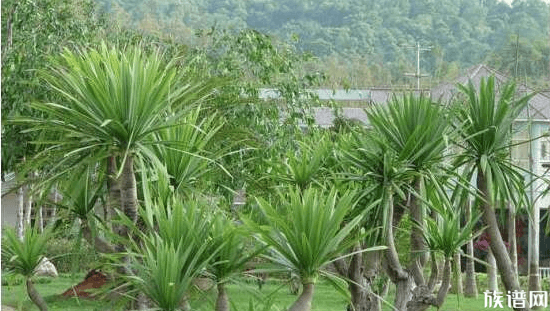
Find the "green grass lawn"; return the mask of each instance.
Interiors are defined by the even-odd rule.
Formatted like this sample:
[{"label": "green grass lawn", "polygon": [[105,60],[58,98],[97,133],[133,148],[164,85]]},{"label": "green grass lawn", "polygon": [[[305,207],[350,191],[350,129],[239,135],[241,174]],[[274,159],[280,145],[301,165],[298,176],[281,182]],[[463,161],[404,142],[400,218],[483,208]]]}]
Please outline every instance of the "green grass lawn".
[{"label": "green grass lawn", "polygon": [[[297,297],[289,293],[288,285],[271,281],[264,286],[259,292],[255,283],[243,283],[229,286],[229,294],[234,306],[233,311],[248,310],[249,302],[252,300],[256,310],[263,310],[264,303],[271,299],[274,306],[273,310],[285,310]],[[36,284],[37,288],[48,304],[49,310],[56,311],[103,311],[120,309],[107,302],[82,299],[62,299],[58,296],[72,285],[80,282],[83,274],[76,275],[63,275],[48,283]],[[345,299],[327,283],[321,282],[316,288],[313,304],[313,311],[332,311],[345,310],[346,303]],[[8,286],[2,286],[2,305],[8,305],[22,311],[38,310],[27,297],[24,284]],[[441,311],[497,310],[512,310],[508,308],[483,308],[484,298],[482,294],[476,299],[460,297],[459,301],[456,295],[449,295]],[[213,310],[215,299],[215,291],[202,292],[194,291],[191,297],[191,305],[194,310]],[[383,310],[388,311],[393,310],[388,306],[384,306]],[[388,301],[392,301],[392,297],[388,297]]]}]

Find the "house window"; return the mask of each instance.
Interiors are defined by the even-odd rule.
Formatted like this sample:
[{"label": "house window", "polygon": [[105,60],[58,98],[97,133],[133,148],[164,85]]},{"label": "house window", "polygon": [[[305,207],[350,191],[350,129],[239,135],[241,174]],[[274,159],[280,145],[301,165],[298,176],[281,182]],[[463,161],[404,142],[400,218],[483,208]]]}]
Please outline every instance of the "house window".
[{"label": "house window", "polygon": [[540,160],[546,162],[550,162],[550,138],[546,137],[545,137],[541,139],[540,152]]}]

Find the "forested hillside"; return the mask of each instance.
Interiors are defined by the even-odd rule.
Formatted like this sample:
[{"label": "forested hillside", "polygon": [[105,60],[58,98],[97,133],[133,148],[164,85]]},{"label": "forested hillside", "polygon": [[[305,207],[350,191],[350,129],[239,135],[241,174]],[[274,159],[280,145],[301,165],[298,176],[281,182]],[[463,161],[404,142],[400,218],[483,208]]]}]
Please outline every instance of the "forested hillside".
[{"label": "forested hillside", "polygon": [[402,73],[415,71],[416,51],[408,47],[418,43],[431,49],[421,54],[422,72],[431,75],[431,82],[454,75],[461,69],[483,62],[507,73],[540,85],[540,78],[549,76],[549,5],[541,0],[514,0],[511,5],[495,0],[261,0],[97,0],[102,8],[115,14],[120,21],[145,30],[167,33],[184,40],[190,40],[198,29],[237,29],[251,28],[294,44],[298,51],[310,52],[322,59],[319,66],[340,82],[353,86],[373,84],[410,83],[409,78],[404,78]]}]

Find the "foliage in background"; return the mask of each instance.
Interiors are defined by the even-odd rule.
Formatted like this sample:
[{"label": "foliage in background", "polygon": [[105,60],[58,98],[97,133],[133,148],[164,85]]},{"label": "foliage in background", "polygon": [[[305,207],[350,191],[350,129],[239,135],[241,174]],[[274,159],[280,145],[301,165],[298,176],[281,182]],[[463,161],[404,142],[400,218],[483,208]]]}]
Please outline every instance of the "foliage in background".
[{"label": "foliage in background", "polygon": [[[416,56],[413,46],[418,42],[424,47],[431,46],[430,50],[422,53],[421,67],[423,72],[430,74],[432,82],[454,77],[459,71],[481,62],[487,62],[498,69],[538,83],[539,78],[549,75],[550,48],[548,40],[549,5],[541,0],[513,1],[511,6],[504,1],[448,0],[435,2],[428,0],[398,0],[336,1],[328,0],[309,2],[297,0],[273,1],[257,0],[249,1],[237,0],[179,1],[155,1],[139,2],[132,0],[117,1],[107,0],[96,0],[106,11],[116,14],[130,26],[151,33],[175,37],[189,45],[205,44],[205,39],[192,37],[196,30],[234,30],[253,29],[276,37],[292,45],[297,51],[311,53],[322,59],[314,68],[327,72],[330,77],[326,85],[341,87],[346,85],[350,87],[414,84],[413,80],[404,76],[404,72],[414,72]],[[519,35],[519,49],[515,41]],[[516,59],[519,69],[515,70]]]}]

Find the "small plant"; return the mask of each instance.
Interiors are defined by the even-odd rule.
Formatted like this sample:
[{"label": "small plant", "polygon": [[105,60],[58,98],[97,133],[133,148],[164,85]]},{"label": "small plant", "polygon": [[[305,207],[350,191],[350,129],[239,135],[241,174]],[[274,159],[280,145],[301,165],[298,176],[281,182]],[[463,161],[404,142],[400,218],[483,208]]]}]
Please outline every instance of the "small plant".
[{"label": "small plant", "polygon": [[351,247],[356,241],[351,235],[352,231],[357,227],[362,219],[363,215],[359,215],[343,225],[344,220],[350,208],[354,203],[354,196],[350,193],[346,193],[340,196],[334,189],[328,194],[314,188],[309,188],[302,191],[289,189],[288,198],[283,195],[281,208],[277,208],[263,200],[258,200],[261,210],[265,213],[269,226],[261,226],[250,221],[249,224],[258,235],[260,240],[270,247],[268,259],[281,268],[282,271],[291,271],[298,275],[302,284],[302,293],[289,309],[291,311],[310,311],[315,285],[320,276],[325,276],[334,281],[336,277],[321,269],[338,258],[343,252]]},{"label": "small plant", "polygon": [[46,249],[47,242],[51,238],[52,234],[51,228],[47,228],[43,233],[40,233],[37,228],[30,228],[25,231],[22,241],[18,239],[14,230],[10,228],[4,232],[4,237],[2,243],[2,258],[5,259],[5,266],[8,272],[17,275],[22,275],[25,279],[27,292],[32,302],[42,311],[48,311],[46,303],[34,286],[32,279],[36,270],[44,256]]}]

